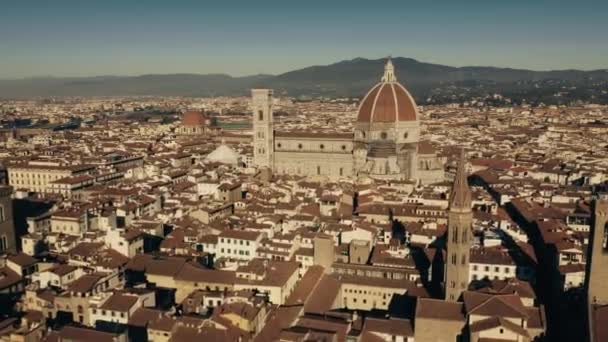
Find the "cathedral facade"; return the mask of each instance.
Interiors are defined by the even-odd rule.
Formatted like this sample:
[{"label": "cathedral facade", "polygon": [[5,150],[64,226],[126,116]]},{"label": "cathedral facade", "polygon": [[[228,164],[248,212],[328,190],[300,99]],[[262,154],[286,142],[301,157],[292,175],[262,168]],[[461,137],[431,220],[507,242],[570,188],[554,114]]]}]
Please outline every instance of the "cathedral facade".
[{"label": "cathedral facade", "polygon": [[439,182],[444,180],[443,163],[435,154],[428,143],[424,144],[420,142],[420,128],[418,108],[412,96],[397,80],[392,62],[388,60],[381,81],[368,92],[360,103],[353,133],[286,132],[276,131],[273,124],[273,91],[268,89],[252,89],[254,163],[257,167],[270,169],[274,173],[283,174],[326,177],[332,179],[344,177],[367,177],[378,179],[410,180],[425,183]]}]

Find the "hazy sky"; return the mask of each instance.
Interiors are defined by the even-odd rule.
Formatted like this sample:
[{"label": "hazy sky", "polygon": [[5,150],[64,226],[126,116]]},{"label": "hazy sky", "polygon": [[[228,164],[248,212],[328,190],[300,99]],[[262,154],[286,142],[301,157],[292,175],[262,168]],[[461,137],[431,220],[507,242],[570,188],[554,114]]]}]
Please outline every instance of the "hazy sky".
[{"label": "hazy sky", "polygon": [[597,1],[475,0],[362,1],[310,0],[255,1],[115,0],[0,0],[0,79],[45,76],[133,75],[149,73],[228,73],[234,75],[265,73],[279,73],[310,65],[331,63],[356,57],[379,58],[388,55],[410,57],[424,61],[457,66],[470,65],[487,65],[517,67],[543,70],[572,68],[589,69],[608,68],[608,0]]}]

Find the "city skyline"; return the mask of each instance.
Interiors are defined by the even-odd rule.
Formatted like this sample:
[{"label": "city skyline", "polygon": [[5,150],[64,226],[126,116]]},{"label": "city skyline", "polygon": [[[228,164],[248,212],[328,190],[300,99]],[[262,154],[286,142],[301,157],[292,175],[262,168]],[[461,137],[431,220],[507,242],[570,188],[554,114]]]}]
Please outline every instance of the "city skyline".
[{"label": "city skyline", "polygon": [[45,76],[64,77],[185,73],[224,73],[234,76],[262,74],[277,74],[314,65],[325,65],[358,57],[377,59],[388,55],[408,57],[426,62],[455,66],[493,66],[540,70],[573,69],[591,70],[608,68],[603,58],[608,52],[607,37],[602,34],[608,27],[602,16],[608,6],[598,1],[587,1],[583,4],[538,2],[485,3],[478,1],[454,4],[443,0],[424,5],[408,2],[388,2],[380,5],[345,2],[293,4],[268,1],[261,4],[210,4],[188,1],[166,4],[154,1],[142,5],[131,1],[81,4],[73,1],[62,1],[54,4],[10,4],[0,16],[0,41],[4,47],[0,53],[0,79],[14,79]]}]

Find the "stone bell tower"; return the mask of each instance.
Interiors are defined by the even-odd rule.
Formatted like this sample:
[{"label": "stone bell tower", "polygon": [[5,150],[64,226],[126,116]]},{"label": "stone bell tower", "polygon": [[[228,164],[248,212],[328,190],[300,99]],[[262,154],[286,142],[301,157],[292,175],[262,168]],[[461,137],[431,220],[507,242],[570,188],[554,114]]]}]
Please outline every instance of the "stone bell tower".
[{"label": "stone bell tower", "polygon": [[471,194],[467,180],[465,152],[461,149],[460,159],[451,194],[448,218],[447,247],[446,261],[445,294],[445,299],[449,301],[457,301],[463,292],[468,289],[469,281],[469,262],[471,243],[472,219],[472,205]]},{"label": "stone bell tower", "polygon": [[252,89],[253,130],[254,136],[253,138],[254,152],[253,164],[259,168],[266,168],[272,171],[274,167],[274,139],[273,116],[273,91],[270,89]]}]

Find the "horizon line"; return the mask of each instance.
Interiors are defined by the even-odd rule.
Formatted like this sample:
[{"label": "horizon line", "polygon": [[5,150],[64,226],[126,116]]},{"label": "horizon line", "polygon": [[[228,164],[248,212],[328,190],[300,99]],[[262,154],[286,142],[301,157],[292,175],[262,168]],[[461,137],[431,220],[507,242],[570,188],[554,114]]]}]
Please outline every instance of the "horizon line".
[{"label": "horizon line", "polygon": [[422,61],[416,58],[399,56],[391,56],[389,57],[377,58],[355,57],[350,59],[346,59],[326,64],[320,64],[310,65],[279,73],[268,74],[268,73],[247,74],[234,76],[228,73],[207,73],[185,72],[152,73],[132,74],[104,74],[79,76],[69,75],[60,76],[56,75],[46,75],[26,76],[19,78],[0,78],[0,81],[17,81],[41,79],[92,78],[114,77],[118,78],[152,76],[181,75],[212,76],[212,75],[221,76],[227,76],[231,78],[243,78],[259,76],[265,76],[274,77],[291,72],[314,67],[325,67],[344,62],[351,62],[356,60],[379,61],[389,58],[393,60],[398,59],[409,59],[419,63],[443,66],[461,69],[462,68],[487,68],[506,69],[539,72],[573,71],[588,72],[601,71],[608,72],[608,66],[604,68],[579,69],[577,68],[544,69],[519,68],[515,67],[491,65],[464,65],[460,66]]}]

